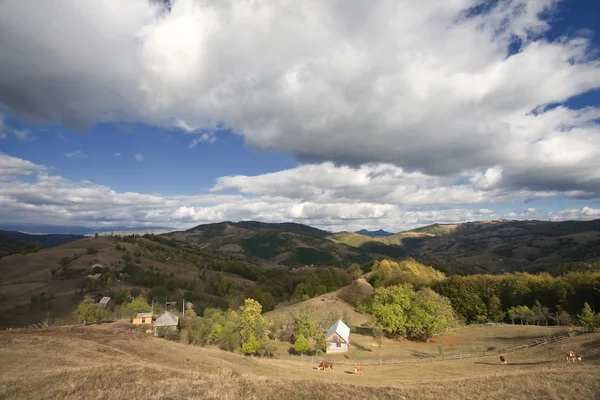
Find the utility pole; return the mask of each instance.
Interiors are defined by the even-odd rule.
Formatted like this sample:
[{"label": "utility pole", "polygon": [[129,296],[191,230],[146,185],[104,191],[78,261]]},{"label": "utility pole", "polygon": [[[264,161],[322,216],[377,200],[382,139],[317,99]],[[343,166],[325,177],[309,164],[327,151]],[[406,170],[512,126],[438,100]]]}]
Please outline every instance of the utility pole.
[{"label": "utility pole", "polygon": [[185,299],[182,299],[182,311],[184,317],[185,315]]}]

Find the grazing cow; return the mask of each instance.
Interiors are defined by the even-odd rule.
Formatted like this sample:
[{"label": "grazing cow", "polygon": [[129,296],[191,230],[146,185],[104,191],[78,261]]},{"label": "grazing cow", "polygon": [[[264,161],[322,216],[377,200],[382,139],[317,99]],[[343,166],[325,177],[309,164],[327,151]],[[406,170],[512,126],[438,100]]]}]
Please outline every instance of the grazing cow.
[{"label": "grazing cow", "polygon": [[581,356],[577,354],[577,353],[573,351],[568,351],[566,357],[567,362],[574,362],[577,360],[581,361]]},{"label": "grazing cow", "polygon": [[501,364],[507,364],[505,357],[501,355],[500,358]]},{"label": "grazing cow", "polygon": [[364,371],[364,366],[358,365],[354,367],[354,373],[358,375],[359,373]]},{"label": "grazing cow", "polygon": [[333,363],[329,362],[321,362],[318,367],[317,369],[320,370],[324,370],[329,368],[332,372],[333,370]]}]

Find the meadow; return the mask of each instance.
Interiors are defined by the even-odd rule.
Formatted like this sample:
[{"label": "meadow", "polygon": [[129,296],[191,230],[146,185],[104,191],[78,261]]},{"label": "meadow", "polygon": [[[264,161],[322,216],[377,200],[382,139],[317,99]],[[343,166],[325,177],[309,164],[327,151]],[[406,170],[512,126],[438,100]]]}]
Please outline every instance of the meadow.
[{"label": "meadow", "polygon": [[[367,367],[362,375],[357,376],[352,373],[352,365],[336,365],[334,371],[316,371],[317,364],[288,359],[264,359],[243,356],[214,349],[197,347],[116,329],[110,325],[96,326],[9,330],[0,332],[0,399],[40,399],[53,398],[76,399],[282,399],[448,399],[600,399],[600,333],[583,334],[546,346],[532,348],[510,354],[507,365],[500,365],[497,356],[457,360],[437,361]],[[454,349],[492,343],[502,344],[516,342],[544,333],[541,327],[485,326],[454,331],[447,339],[455,339]],[[381,351],[400,352],[403,347],[408,354],[418,346],[438,346],[434,344],[385,343]],[[573,349],[584,356],[581,362],[565,363],[564,352]]]}]

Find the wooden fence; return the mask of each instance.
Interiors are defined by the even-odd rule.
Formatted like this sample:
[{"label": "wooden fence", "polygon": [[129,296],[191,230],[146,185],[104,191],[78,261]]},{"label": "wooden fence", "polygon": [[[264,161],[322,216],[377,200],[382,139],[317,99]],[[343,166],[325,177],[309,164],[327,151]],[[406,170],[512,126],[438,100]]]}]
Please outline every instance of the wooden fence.
[{"label": "wooden fence", "polygon": [[[574,331],[564,335],[548,337],[540,340],[535,340],[529,341],[521,345],[502,349],[496,349],[488,351],[462,353],[443,355],[420,353],[422,358],[377,360],[335,360],[334,364],[351,365],[359,364],[364,365],[388,365],[410,363],[430,362],[462,359],[495,356],[521,351],[529,348],[542,346],[558,342],[583,333],[582,331]],[[272,358],[283,359],[289,359],[295,361],[317,363],[324,361],[331,361],[331,357],[298,355],[288,355],[281,353],[275,353]]]}]

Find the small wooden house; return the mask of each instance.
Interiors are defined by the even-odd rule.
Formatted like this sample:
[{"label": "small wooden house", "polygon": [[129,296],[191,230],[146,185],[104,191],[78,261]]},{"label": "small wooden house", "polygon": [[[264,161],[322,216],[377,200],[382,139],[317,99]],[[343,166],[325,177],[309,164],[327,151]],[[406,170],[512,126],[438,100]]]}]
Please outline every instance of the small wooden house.
[{"label": "small wooden house", "polygon": [[135,325],[144,324],[152,324],[153,322],[153,313],[149,312],[150,313],[138,313],[132,320],[132,324],[137,324]]},{"label": "small wooden house", "polygon": [[154,324],[154,336],[158,336],[160,329],[175,330],[179,330],[179,317],[176,315],[166,310],[161,316],[157,318]]},{"label": "small wooden house", "polygon": [[343,321],[339,320],[329,329],[326,338],[327,346],[326,353],[332,353],[347,352],[350,346],[349,339],[350,329]]}]

